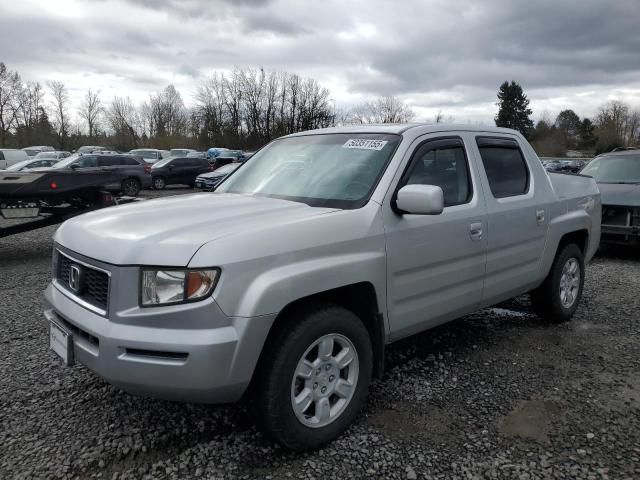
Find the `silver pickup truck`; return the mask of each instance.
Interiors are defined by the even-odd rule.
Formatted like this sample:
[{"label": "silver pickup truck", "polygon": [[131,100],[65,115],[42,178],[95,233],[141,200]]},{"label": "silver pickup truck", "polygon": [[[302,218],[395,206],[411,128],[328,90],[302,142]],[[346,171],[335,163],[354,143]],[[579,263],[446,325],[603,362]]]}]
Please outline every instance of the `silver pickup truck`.
[{"label": "silver pickup truck", "polygon": [[532,148],[519,133],[506,129],[436,124],[339,127],[300,133],[273,141],[223,181],[215,192],[159,199],[101,210],[66,221],[55,234],[53,278],[45,293],[45,316],[50,329],[50,347],[68,363],[80,362],[111,383],[131,393],[192,402],[232,402],[247,397],[264,428],[286,446],[296,450],[313,449],[335,438],[354,420],[365,401],[371,379],[382,374],[386,344],[530,291],[534,311],[549,321],[567,321],[576,310],[582,293],[586,262],[593,256],[599,245],[601,209],[599,190],[591,177],[547,173]]}]

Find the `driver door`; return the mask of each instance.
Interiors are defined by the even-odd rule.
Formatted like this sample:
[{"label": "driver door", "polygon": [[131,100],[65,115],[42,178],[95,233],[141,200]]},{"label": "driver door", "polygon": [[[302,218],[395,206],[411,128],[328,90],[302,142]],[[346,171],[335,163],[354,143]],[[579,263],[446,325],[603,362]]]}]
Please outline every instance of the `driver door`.
[{"label": "driver door", "polygon": [[471,312],[478,307],[482,299],[486,259],[486,208],[477,170],[461,137],[428,137],[416,142],[406,169],[395,190],[410,184],[436,185],[442,188],[444,195],[444,211],[438,215],[401,214],[394,210],[393,198],[384,204],[384,221],[387,251],[387,306],[392,339],[397,339],[434,326]]}]

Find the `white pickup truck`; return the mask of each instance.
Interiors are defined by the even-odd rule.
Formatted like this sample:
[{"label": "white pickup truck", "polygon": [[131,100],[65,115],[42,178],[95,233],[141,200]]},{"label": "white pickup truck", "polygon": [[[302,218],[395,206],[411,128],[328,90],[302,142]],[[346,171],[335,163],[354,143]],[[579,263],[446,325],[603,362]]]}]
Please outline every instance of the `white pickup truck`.
[{"label": "white pickup truck", "polygon": [[315,448],[338,436],[354,420],[364,403],[371,378],[382,374],[386,344],[529,291],[536,314],[551,321],[567,321],[576,311],[582,292],[586,264],[599,245],[601,208],[599,190],[591,177],[547,173],[532,148],[519,133],[506,129],[436,124],[340,127],[300,133],[273,141],[225,179],[215,192],[159,199],[101,210],[68,220],[56,232],[52,280],[45,294],[45,316],[50,328],[50,347],[68,363],[80,362],[116,386],[133,393],[189,402],[228,402],[248,397],[265,429],[286,446],[300,450]]}]

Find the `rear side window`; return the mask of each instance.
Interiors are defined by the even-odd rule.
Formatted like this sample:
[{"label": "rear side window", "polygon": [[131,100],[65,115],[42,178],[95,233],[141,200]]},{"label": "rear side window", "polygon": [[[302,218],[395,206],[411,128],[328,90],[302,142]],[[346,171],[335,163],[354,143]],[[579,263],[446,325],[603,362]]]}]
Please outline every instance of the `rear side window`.
[{"label": "rear side window", "polygon": [[529,189],[529,172],[523,155],[517,143],[510,139],[506,139],[486,137],[478,137],[477,142],[483,164],[492,194],[496,198],[502,198],[526,194]]},{"label": "rear side window", "polygon": [[121,159],[122,165],[133,166],[140,165],[140,161],[139,163],[135,158],[129,157],[121,157]]},{"label": "rear side window", "polygon": [[120,158],[116,157],[99,157],[98,164],[100,166],[108,167],[109,166],[120,166],[121,162]]},{"label": "rear side window", "polygon": [[4,154],[1,150],[0,153],[0,160],[5,160]]}]

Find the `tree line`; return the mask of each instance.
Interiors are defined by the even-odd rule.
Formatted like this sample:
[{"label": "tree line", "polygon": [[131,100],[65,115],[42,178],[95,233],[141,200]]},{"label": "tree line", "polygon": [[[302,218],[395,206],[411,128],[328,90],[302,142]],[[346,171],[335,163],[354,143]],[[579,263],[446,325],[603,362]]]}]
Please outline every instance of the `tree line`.
[{"label": "tree line", "polygon": [[[255,149],[280,136],[305,130],[343,124],[384,123],[404,123],[412,120],[416,115],[407,104],[393,96],[382,96],[359,104],[345,110],[336,107],[329,91],[314,79],[287,72],[268,72],[261,68],[237,68],[229,73],[215,72],[199,84],[192,100],[188,106],[173,84],[151,95],[144,102],[134,103],[129,97],[117,96],[105,102],[99,91],[88,89],[75,109],[71,104],[67,86],[59,81],[50,81],[43,85],[36,81],[24,81],[19,74],[0,62],[0,147],[19,148],[32,145],[50,145],[63,150],[72,150],[87,144],[105,145],[120,150],[147,147],[163,149],[185,147],[203,150],[213,146],[248,149]],[[519,84],[512,80],[499,86],[495,125],[517,129],[525,135],[539,154],[557,156],[572,150],[600,153],[618,147],[640,144],[640,113],[623,102],[613,101],[601,106],[593,118],[581,118],[572,110],[562,110],[554,120],[545,114],[534,126],[528,98]],[[434,122],[444,121],[444,115],[439,111]]]},{"label": "tree line", "polygon": [[640,144],[640,112],[621,101],[611,101],[600,106],[594,118],[580,118],[577,113],[570,109],[563,110],[553,119],[546,114],[534,125],[531,117],[532,111],[529,107],[529,100],[520,85],[514,81],[502,83],[498,92],[498,112],[495,118],[496,126],[516,129],[526,136],[539,155],[558,156],[566,155],[567,150],[579,150],[584,152],[597,154],[610,151],[617,147],[635,146]]},{"label": "tree line", "polygon": [[191,105],[187,106],[179,91],[172,85],[150,95],[146,101],[136,104],[129,97],[119,96],[105,102],[98,91],[88,89],[75,111],[71,105],[67,86],[60,81],[50,81],[44,86],[38,82],[24,82],[18,72],[10,70],[0,61],[0,147],[18,148],[31,145],[51,145],[63,150],[71,150],[85,144],[107,145],[119,150],[147,147],[161,148],[188,147],[202,150],[214,146],[249,149],[258,148],[274,138],[299,131],[330,126],[342,123],[406,122],[414,118],[413,110],[394,96],[381,97],[355,106],[347,111],[337,110],[330,96],[330,91],[313,79],[286,72],[270,72],[255,68],[237,68],[230,73],[214,73],[199,85]]}]

